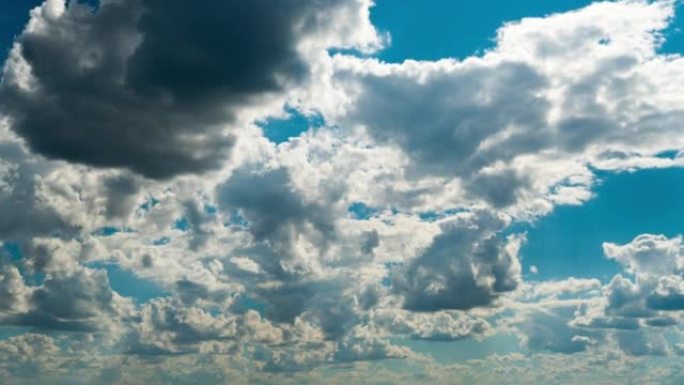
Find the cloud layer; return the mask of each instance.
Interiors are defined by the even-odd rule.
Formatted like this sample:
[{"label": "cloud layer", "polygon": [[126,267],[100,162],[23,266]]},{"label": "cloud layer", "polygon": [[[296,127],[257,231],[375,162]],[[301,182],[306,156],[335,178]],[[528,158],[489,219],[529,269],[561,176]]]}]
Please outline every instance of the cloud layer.
[{"label": "cloud layer", "polygon": [[[684,250],[681,237],[643,234],[622,245],[605,239],[604,256],[618,263],[623,272],[605,280],[573,278],[533,281],[522,272],[520,249],[527,239],[521,229],[562,205],[579,205],[591,199],[598,171],[620,172],[682,165],[684,96],[678,86],[684,79],[684,59],[657,51],[675,9],[672,1],[625,1],[598,3],[577,11],[508,23],[499,28],[495,47],[478,57],[384,64],[370,55],[385,42],[369,21],[369,0],[207,1],[103,0],[96,9],[75,1],[49,0],[35,10],[4,66],[0,95],[0,323],[8,333],[0,335],[0,378],[11,384],[376,383],[571,383],[645,379],[638,365],[656,365],[663,384],[683,369],[674,358],[684,353]],[[320,117],[324,124],[278,145],[265,138],[259,125],[269,118],[283,118],[285,111]],[[472,359],[440,356],[435,341],[478,347],[485,353]]]}]

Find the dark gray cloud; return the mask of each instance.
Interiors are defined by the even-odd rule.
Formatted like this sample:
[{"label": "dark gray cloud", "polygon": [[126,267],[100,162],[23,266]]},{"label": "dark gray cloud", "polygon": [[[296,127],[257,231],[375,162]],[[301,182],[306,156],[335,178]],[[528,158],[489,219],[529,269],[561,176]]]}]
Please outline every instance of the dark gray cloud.
[{"label": "dark gray cloud", "polygon": [[64,242],[54,238],[45,238],[22,244],[20,255],[20,259],[13,258],[7,262],[0,259],[0,292],[6,300],[0,302],[0,325],[8,325],[32,328],[43,331],[110,332],[119,326],[125,314],[129,309],[126,300],[116,294],[111,288],[107,270],[90,268],[80,264]]},{"label": "dark gray cloud", "polygon": [[[17,308],[3,320],[3,324],[25,327],[30,327],[40,330],[51,330],[89,332],[109,330],[120,322],[120,309],[109,283],[107,273],[103,270],[95,270],[80,268],[74,271],[56,273],[49,276],[41,286],[31,288],[25,287],[21,291],[25,296],[26,303],[25,308]],[[5,279],[13,276],[5,274]],[[13,292],[17,294],[17,287]]]},{"label": "dark gray cloud", "polygon": [[530,187],[532,183],[531,178],[521,175],[515,170],[505,170],[492,174],[481,174],[476,176],[468,185],[470,193],[477,197],[483,198],[495,207],[500,208],[515,204],[518,200],[520,192]]},{"label": "dark gray cloud", "polygon": [[31,298],[32,310],[18,317],[18,324],[43,329],[50,329],[84,331],[93,331],[105,328],[100,317],[116,317],[117,313],[113,299],[113,295],[106,272],[102,270],[80,270],[65,276],[58,275],[47,280],[43,286],[34,291]]},{"label": "dark gray cloud", "polygon": [[265,171],[244,168],[238,170],[223,184],[219,186],[217,191],[220,209],[234,216],[238,215],[247,221],[247,229],[254,238],[254,249],[247,252],[264,271],[282,279],[288,276],[298,276],[306,273],[306,262],[295,250],[297,239],[305,236],[321,251],[326,249],[330,241],[336,237],[334,221],[330,211],[315,202],[306,202],[303,197],[291,183],[289,171],[283,168]]},{"label": "dark gray cloud", "polygon": [[220,303],[224,302],[228,299],[229,295],[225,290],[213,290],[201,283],[191,281],[187,279],[183,279],[176,282],[174,286],[174,291],[176,295],[181,302],[187,305],[193,305],[200,301],[208,301],[211,303]]},{"label": "dark gray cloud", "polygon": [[620,317],[607,317],[605,318],[596,318],[592,319],[590,323],[586,326],[591,328],[604,329],[631,330],[635,330],[640,327],[638,319],[634,318]]},{"label": "dark gray cloud", "polygon": [[507,241],[499,233],[505,226],[505,222],[500,218],[488,212],[480,211],[468,216],[464,216],[443,224],[442,233],[435,237],[431,245],[399,274],[394,275],[393,289],[404,296],[404,307],[409,310],[418,311],[433,311],[445,309],[470,309],[476,307],[489,305],[502,293],[514,290],[517,286],[520,278],[520,266],[515,255],[511,255],[505,248]]},{"label": "dark gray cloud", "polygon": [[127,353],[145,356],[155,356],[179,354],[183,354],[197,351],[197,344],[203,341],[215,340],[219,341],[234,338],[236,333],[234,319],[221,316],[213,317],[200,308],[185,305],[179,302],[168,299],[156,299],[144,305],[138,316],[136,327],[124,343]]},{"label": "dark gray cloud", "polygon": [[106,207],[106,216],[109,218],[125,218],[131,213],[136,203],[137,194],[140,190],[140,186],[136,178],[128,175],[120,175],[104,179],[104,183],[106,191],[107,200]]},{"label": "dark gray cloud", "polygon": [[[293,0],[273,1],[208,0],[199,5],[182,0],[111,0],[102,2],[96,11],[72,1],[63,14],[57,15],[45,9],[32,19],[40,27],[27,29],[17,40],[19,49],[7,63],[7,73],[0,88],[0,107],[11,119],[12,128],[25,139],[33,150],[46,156],[101,167],[124,167],[155,179],[216,168],[229,153],[234,140],[223,127],[231,123],[239,109],[257,102],[259,98],[280,92],[307,79],[309,74],[308,65],[297,49],[302,39],[332,27],[335,21],[332,14],[337,9],[355,3],[345,0]],[[31,66],[31,90],[22,86],[20,60]]]},{"label": "dark gray cloud", "polygon": [[[317,202],[305,200],[305,195],[292,182],[289,170],[282,168],[270,170],[261,170],[250,167],[244,167],[235,171],[231,177],[217,189],[219,208],[234,220],[244,221],[245,229],[251,235],[252,243],[238,252],[257,264],[260,270],[259,274],[236,272],[230,275],[246,287],[246,300],[261,305],[265,318],[280,323],[293,323],[296,318],[304,314],[330,338],[339,338],[353,326],[358,317],[359,309],[354,298],[349,292],[349,282],[335,278],[323,278],[318,275],[324,264],[324,253],[336,239],[337,235],[332,208]],[[361,248],[371,253],[379,242],[377,232],[367,232]],[[313,248],[305,252],[299,245],[303,240]],[[245,311],[238,302],[233,311]],[[258,285],[275,280],[278,284]]]}]

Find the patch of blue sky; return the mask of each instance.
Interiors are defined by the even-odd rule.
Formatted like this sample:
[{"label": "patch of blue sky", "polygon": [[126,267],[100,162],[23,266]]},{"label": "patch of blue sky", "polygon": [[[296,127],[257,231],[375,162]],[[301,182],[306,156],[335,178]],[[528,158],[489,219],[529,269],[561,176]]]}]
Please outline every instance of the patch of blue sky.
[{"label": "patch of blue sky", "polygon": [[663,33],[665,39],[664,43],[659,50],[660,53],[675,54],[684,54],[684,2],[678,0],[677,5],[675,18],[671,21],[669,26]]},{"label": "patch of blue sky", "polygon": [[245,312],[249,310],[253,310],[257,312],[263,316],[266,309],[267,304],[252,297],[248,295],[244,294],[240,294],[235,300],[231,308],[231,310],[238,313]]},{"label": "patch of blue sky", "polygon": [[321,115],[316,114],[310,115],[305,115],[292,107],[286,110],[288,117],[284,119],[278,118],[268,119],[260,124],[263,131],[264,136],[274,143],[279,144],[299,136],[310,129],[314,129],[322,127],[325,123]]},{"label": "patch of blue sky", "polygon": [[101,0],[77,0],[81,3],[87,4],[96,9],[98,8]]},{"label": "patch of blue sky", "polygon": [[371,207],[366,204],[362,202],[354,202],[348,206],[347,210],[354,219],[359,220],[367,220],[373,217],[378,214],[379,210],[375,208]]},{"label": "patch of blue sky", "polygon": [[368,57],[369,55],[364,52],[362,52],[357,49],[349,49],[331,48],[326,51],[332,56],[338,54],[345,55],[361,57]]},{"label": "patch of blue sky", "polygon": [[392,279],[394,271],[404,265],[400,262],[387,262],[384,264],[387,274],[386,276],[382,278],[380,284],[385,287],[391,287],[392,283]]},{"label": "patch of blue sky", "polygon": [[418,213],[419,218],[423,221],[428,222],[434,222],[452,216],[461,212],[468,211],[465,209],[449,209],[442,211],[430,211],[422,212]]},{"label": "patch of blue sky", "polygon": [[31,328],[26,327],[6,326],[0,326],[0,341],[19,336],[31,331]]},{"label": "patch of blue sky", "polygon": [[40,0],[12,0],[10,1],[3,1],[0,11],[0,61],[4,61],[9,52],[15,37],[20,34],[28,20],[29,14],[29,10],[43,2]]},{"label": "patch of blue sky", "polygon": [[22,255],[20,247],[18,243],[12,242],[2,242],[2,252],[0,255],[7,256],[11,262],[16,262],[22,260]]},{"label": "patch of blue sky", "polygon": [[668,150],[670,151],[665,151],[655,155],[657,158],[668,159],[674,159],[682,156],[682,151],[678,150]]},{"label": "patch of blue sky", "polygon": [[406,59],[425,60],[435,60],[452,57],[462,59],[494,47],[497,29],[505,23],[527,17],[542,16],[581,8],[593,2],[589,0],[529,0],[521,1],[499,0],[462,1],[446,0],[432,0],[428,2],[421,0],[377,0],[376,5],[371,11],[371,21],[381,31],[391,33],[391,45],[375,55],[380,59],[390,62],[400,62]]},{"label": "patch of blue sky", "polygon": [[123,296],[132,298],[136,303],[141,304],[147,302],[152,299],[167,296],[169,293],[153,281],[139,277],[130,271],[123,269],[115,263],[98,262],[89,264],[89,268],[104,269],[107,273],[112,290]]},{"label": "patch of blue sky", "polygon": [[234,226],[242,228],[248,228],[249,226],[249,221],[242,215],[241,214],[239,210],[231,210],[228,222],[224,223],[224,226],[229,227]]},{"label": "patch of blue sky", "polygon": [[[9,52],[15,37],[21,33],[29,19],[29,11],[43,3],[43,0],[7,0],[2,2],[0,9],[0,62],[4,62]],[[99,7],[99,0],[79,0],[80,3],[88,4],[94,8]]]},{"label": "patch of blue sky", "polygon": [[181,217],[176,220],[173,227],[174,229],[186,232],[191,229],[191,225],[188,219],[184,217]]},{"label": "patch of blue sky", "polygon": [[153,208],[160,203],[160,201],[152,197],[150,197],[143,203],[139,206],[138,210],[143,212],[144,213],[149,212]]},{"label": "patch of blue sky", "polygon": [[218,212],[218,208],[215,206],[207,204],[204,205],[204,210],[206,214],[211,215],[216,215]]},{"label": "patch of blue sky", "polygon": [[598,278],[605,281],[623,270],[616,262],[608,259],[603,254],[602,243],[609,242],[624,244],[629,242],[636,236],[643,233],[663,234],[670,237],[684,233],[684,168],[671,168],[636,171],[632,173],[613,173],[603,172],[598,174],[600,182],[594,191],[595,197],[581,206],[561,206],[532,226],[520,226],[517,230],[527,230],[527,241],[521,250],[523,268],[526,273],[533,264],[539,272],[528,277],[537,280],[560,279],[569,277]]},{"label": "patch of blue sky", "polygon": [[123,232],[132,232],[135,231],[129,228],[122,228],[111,226],[105,226],[94,230],[91,234],[94,236],[108,237]]},{"label": "patch of blue sky", "polygon": [[172,240],[168,237],[162,237],[153,241],[152,244],[155,246],[161,246],[169,244],[171,241]]},{"label": "patch of blue sky", "polygon": [[31,286],[37,286],[42,285],[45,279],[45,274],[43,273],[29,272],[24,263],[22,263],[23,256],[20,245],[14,242],[3,242],[0,251],[0,263],[3,259],[16,267],[19,271],[25,284]]}]

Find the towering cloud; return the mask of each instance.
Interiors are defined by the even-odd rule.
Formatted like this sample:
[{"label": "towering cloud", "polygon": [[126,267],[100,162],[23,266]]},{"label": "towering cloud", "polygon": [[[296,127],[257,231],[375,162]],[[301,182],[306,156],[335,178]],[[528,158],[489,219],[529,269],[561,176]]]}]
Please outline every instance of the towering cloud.
[{"label": "towering cloud", "polygon": [[104,0],[96,10],[74,1],[50,0],[34,10],[29,25],[19,38],[5,67],[0,93],[2,111],[10,117],[14,131],[24,138],[33,150],[48,157],[102,167],[125,167],[152,178],[160,178],[217,168],[230,152],[235,139],[228,128],[246,123],[238,118],[246,108],[260,105],[309,80],[310,70],[307,55],[318,49],[368,46],[377,43],[375,33],[364,16],[369,6],[368,1],[346,0],[227,1],[219,0],[203,1],[200,5],[186,1],[128,0]]}]

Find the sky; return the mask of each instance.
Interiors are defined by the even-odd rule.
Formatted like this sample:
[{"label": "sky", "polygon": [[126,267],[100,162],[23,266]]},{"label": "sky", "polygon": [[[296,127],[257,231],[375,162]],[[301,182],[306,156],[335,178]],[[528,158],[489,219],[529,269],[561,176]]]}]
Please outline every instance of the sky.
[{"label": "sky", "polygon": [[630,0],[599,2],[580,0],[473,1],[419,0],[206,0],[198,3],[179,0],[16,0],[0,5],[0,50],[3,64],[0,85],[0,383],[10,385],[445,384],[684,384],[684,130],[684,6],[677,0]]}]

